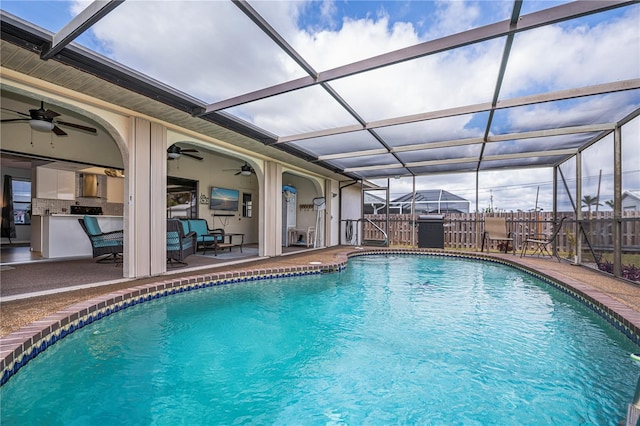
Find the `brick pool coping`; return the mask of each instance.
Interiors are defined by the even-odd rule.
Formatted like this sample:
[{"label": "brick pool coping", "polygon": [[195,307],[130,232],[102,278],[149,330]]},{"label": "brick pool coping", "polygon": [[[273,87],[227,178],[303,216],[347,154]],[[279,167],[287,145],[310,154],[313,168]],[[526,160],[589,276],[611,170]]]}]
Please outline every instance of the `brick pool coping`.
[{"label": "brick pool coping", "polygon": [[194,274],[190,276],[164,280],[115,291],[77,303],[34,322],[0,339],[0,385],[6,383],[17,371],[40,353],[61,339],[88,324],[133,305],[177,293],[215,286],[251,281],[336,272],[342,271],[346,267],[349,258],[365,255],[396,254],[422,254],[489,261],[510,266],[537,277],[569,295],[594,311],[635,343],[640,345],[640,313],[614,299],[610,296],[577,280],[549,273],[544,273],[508,259],[484,254],[452,252],[440,250],[418,249],[392,249],[384,248],[374,249],[366,248],[338,253],[333,261],[307,265],[266,267],[228,272]]}]

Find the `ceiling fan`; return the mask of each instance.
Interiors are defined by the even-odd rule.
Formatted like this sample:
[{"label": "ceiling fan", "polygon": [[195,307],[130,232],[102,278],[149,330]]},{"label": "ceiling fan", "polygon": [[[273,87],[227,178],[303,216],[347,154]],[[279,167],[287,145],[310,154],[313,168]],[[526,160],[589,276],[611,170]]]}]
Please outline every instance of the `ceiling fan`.
[{"label": "ceiling fan", "polygon": [[22,112],[9,109],[3,107],[2,109],[25,117],[26,118],[5,119],[1,120],[2,123],[11,122],[28,122],[31,128],[34,130],[45,132],[54,131],[52,132],[59,136],[65,136],[68,134],[57,125],[59,125],[85,131],[91,133],[96,134],[97,130],[94,128],[78,124],[56,120],[53,119],[61,114],[51,110],[44,110],[44,102],[42,101],[39,109],[30,109],[29,114]]},{"label": "ceiling fan", "polygon": [[194,149],[188,149],[182,148],[176,144],[172,144],[167,150],[167,156],[169,160],[172,160],[180,158],[183,155],[199,160],[203,160],[203,157],[191,153],[198,153],[198,150]]},{"label": "ceiling fan", "polygon": [[255,174],[255,171],[246,161],[244,165],[243,165],[238,169],[223,169],[223,171],[238,171],[234,174],[237,175],[250,176],[251,174]]}]

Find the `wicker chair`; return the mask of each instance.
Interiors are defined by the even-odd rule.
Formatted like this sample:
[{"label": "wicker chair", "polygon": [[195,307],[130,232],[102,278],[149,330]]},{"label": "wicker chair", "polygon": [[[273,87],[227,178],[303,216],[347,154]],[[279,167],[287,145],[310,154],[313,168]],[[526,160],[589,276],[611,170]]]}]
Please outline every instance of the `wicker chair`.
[{"label": "wicker chair", "polygon": [[225,238],[225,234],[224,230],[220,228],[214,229],[209,229],[206,219],[189,219],[183,222],[186,231],[187,228],[196,234],[196,252],[200,247],[203,250],[202,255],[206,254],[207,249],[213,248],[216,256],[218,248],[225,248],[229,247],[231,251],[232,244],[224,242]]},{"label": "wicker chair", "polygon": [[167,222],[167,259],[168,263],[173,264],[174,261],[183,265],[188,265],[183,259],[196,252],[196,232],[185,232],[185,227],[182,221],[175,219],[169,219]]},{"label": "wicker chair", "polygon": [[99,263],[121,263],[123,250],[123,230],[107,232],[103,232],[100,227],[96,216],[87,216],[78,220],[82,228],[87,235],[91,243],[94,258],[101,257],[96,261]]}]

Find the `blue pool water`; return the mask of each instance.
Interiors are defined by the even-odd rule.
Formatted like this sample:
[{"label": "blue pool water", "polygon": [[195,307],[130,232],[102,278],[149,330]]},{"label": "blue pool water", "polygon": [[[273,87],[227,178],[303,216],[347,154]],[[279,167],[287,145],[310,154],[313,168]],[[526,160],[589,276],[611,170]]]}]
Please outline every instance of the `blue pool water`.
[{"label": "blue pool water", "polygon": [[52,346],[25,366],[0,389],[1,424],[56,424],[75,425],[98,424],[305,424],[502,424],[616,424],[625,416],[640,370],[628,357],[639,348],[588,309],[538,279],[505,266],[484,262],[434,257],[370,256],[350,260],[347,269],[341,273],[229,285],[188,292],[137,305],[86,326]]}]

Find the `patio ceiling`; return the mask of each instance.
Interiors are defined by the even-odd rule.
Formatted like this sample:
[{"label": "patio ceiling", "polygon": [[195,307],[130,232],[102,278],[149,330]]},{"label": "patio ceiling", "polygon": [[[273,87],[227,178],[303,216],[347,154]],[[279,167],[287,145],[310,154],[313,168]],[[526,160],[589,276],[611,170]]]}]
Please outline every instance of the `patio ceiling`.
[{"label": "patio ceiling", "polygon": [[[339,56],[337,45],[304,43],[282,24],[276,10],[263,2],[243,1],[208,2],[198,10],[220,26],[211,26],[206,38],[215,38],[223,30],[237,43],[237,57],[220,59],[227,70],[224,87],[207,88],[206,67],[199,65],[210,52],[196,49],[185,66],[199,69],[190,83],[178,79],[169,71],[146,68],[135,55],[117,60],[91,50],[77,37],[96,26],[96,33],[144,13],[145,2],[94,2],[62,28],[44,30],[2,10],[2,40],[39,53],[44,60],[59,61],[177,109],[354,179],[556,166],[614,130],[616,126],[640,113],[640,6],[637,1],[579,1],[536,10],[537,2],[515,1],[505,17],[495,12],[487,22],[435,38],[417,37],[413,45],[382,47],[374,54],[355,51]],[[629,59],[610,64],[608,72],[590,73],[588,68],[570,78],[543,81],[536,75],[572,67],[582,59],[566,53],[567,45],[578,33],[584,42],[589,64],[620,58]],[[175,12],[175,2],[154,2],[153,13],[157,17]],[[615,49],[609,45],[588,45],[594,40],[604,40],[605,31],[617,31]],[[173,49],[159,47],[148,55],[159,55],[169,64],[180,40]],[[536,63],[535,69],[522,69],[524,63]],[[479,8],[493,6],[491,2],[479,2]],[[247,71],[244,66],[257,63],[261,65]],[[184,40],[193,44],[203,40]],[[553,40],[546,45],[539,40]]]}]

